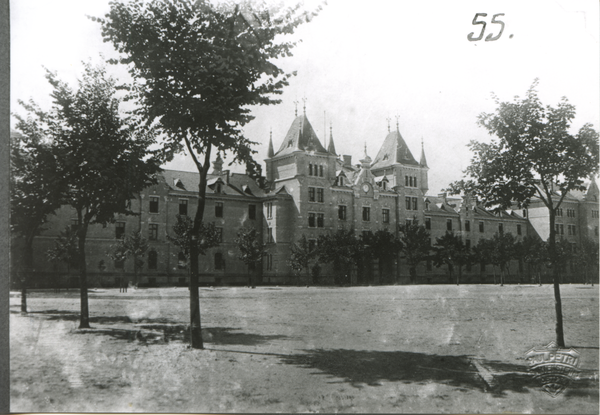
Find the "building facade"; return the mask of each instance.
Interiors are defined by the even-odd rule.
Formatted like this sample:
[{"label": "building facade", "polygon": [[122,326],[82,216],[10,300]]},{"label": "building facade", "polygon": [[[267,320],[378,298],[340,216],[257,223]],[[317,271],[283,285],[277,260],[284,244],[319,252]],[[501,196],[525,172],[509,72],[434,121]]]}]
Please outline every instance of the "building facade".
[{"label": "building facade", "polygon": [[[528,209],[491,214],[467,198],[428,195],[428,167],[423,147],[417,162],[396,125],[396,131],[389,130],[374,160],[365,152],[355,165],[351,156],[337,154],[331,129],[327,148],[321,143],[306,115],[296,116],[276,152],[270,138],[265,177],[258,182],[246,175],[222,170],[223,160],[217,158],[208,177],[204,220],[214,224],[221,236],[221,244],[199,257],[200,283],[204,285],[245,285],[251,272],[259,284],[291,284],[306,283],[301,275],[294,272],[288,262],[292,245],[304,235],[313,244],[323,235],[342,229],[353,229],[357,235],[382,230],[398,235],[398,225],[412,221],[423,223],[431,236],[431,245],[448,231],[459,235],[467,246],[474,247],[481,238],[491,239],[495,233],[512,233],[518,241],[528,235],[538,235],[545,240],[548,234],[548,220],[546,208],[534,199]],[[119,238],[126,234],[139,231],[149,244],[139,284],[150,286],[188,285],[189,267],[184,254],[166,238],[172,234],[177,215],[193,216],[197,207],[198,173],[164,170],[157,184],[146,189],[131,203],[136,216],[124,216],[104,227],[96,225],[89,228],[86,254],[90,286],[115,286],[122,277],[133,279],[132,260],[116,264],[108,255]],[[77,271],[68,269],[64,264],[47,262],[45,253],[52,248],[61,230],[77,223],[75,212],[66,206],[51,217],[47,228],[34,242],[35,285],[62,284],[77,286]],[[598,187],[593,179],[585,192],[571,192],[564,202],[556,224],[561,235],[576,244],[584,235],[598,242]],[[409,270],[400,254],[390,258],[384,268],[369,263],[355,270],[351,280],[355,283],[409,282]],[[260,268],[252,271],[238,258],[238,250],[234,241],[240,228],[256,227],[267,249]],[[417,269],[417,283],[449,283],[449,273],[445,267],[437,268],[425,260]],[[491,265],[477,264],[463,270],[463,283],[492,282],[496,279]],[[522,264],[513,263],[509,268],[514,281],[528,282],[527,271]],[[335,270],[323,264],[320,280],[324,283],[333,283]]]}]

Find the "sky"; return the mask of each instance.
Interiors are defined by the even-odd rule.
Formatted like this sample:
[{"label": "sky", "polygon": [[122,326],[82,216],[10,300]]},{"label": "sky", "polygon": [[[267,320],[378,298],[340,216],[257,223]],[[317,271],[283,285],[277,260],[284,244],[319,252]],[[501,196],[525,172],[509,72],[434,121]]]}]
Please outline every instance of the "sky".
[{"label": "sky", "polygon": [[[600,86],[599,3],[595,1],[510,1],[479,0],[475,1],[329,0],[317,17],[300,27],[290,39],[300,40],[291,57],[276,62],[285,70],[298,72],[280,97],[282,104],[253,108],[254,119],[243,131],[249,139],[258,142],[256,159],[265,160],[271,131],[276,151],[294,119],[295,101],[300,114],[305,104],[307,116],[320,139],[326,146],[331,125],[337,153],[351,155],[356,163],[364,154],[365,145],[370,158],[375,157],[388,131],[388,118],[393,129],[397,126],[417,160],[423,143],[429,167],[429,194],[437,194],[452,181],[460,179],[471,158],[467,145],[472,140],[487,140],[489,135],[475,123],[480,113],[494,111],[493,92],[503,101],[524,95],[535,78],[539,78],[538,93],[544,104],[556,105],[564,95],[578,109],[573,125],[574,132],[586,123],[592,123],[598,131],[600,123]],[[44,76],[44,67],[57,72],[60,78],[74,85],[82,71],[82,61],[100,62],[117,55],[111,45],[102,41],[99,24],[88,19],[86,15],[102,17],[110,8],[106,0],[11,0],[11,111],[23,114],[16,101],[32,99],[49,110],[51,89]],[[501,24],[491,22],[494,16],[505,24],[501,36],[496,41],[468,41],[468,35],[478,36],[483,25],[472,25],[476,13],[487,13],[477,18],[486,22],[484,37],[498,34]],[[189,156],[182,155],[164,167],[180,170],[196,171]],[[128,75],[122,68],[110,67],[114,76],[126,81]],[[313,9],[318,1],[305,1],[305,8]],[[233,165],[230,169],[241,172],[243,167]]]}]

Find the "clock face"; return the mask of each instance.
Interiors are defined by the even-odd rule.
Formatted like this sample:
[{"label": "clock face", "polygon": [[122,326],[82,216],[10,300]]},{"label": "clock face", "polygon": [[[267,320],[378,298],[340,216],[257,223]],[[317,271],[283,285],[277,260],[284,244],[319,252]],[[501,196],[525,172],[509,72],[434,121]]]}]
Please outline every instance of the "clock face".
[{"label": "clock face", "polygon": [[362,188],[365,193],[367,193],[368,192],[370,188],[368,184],[364,183]]}]

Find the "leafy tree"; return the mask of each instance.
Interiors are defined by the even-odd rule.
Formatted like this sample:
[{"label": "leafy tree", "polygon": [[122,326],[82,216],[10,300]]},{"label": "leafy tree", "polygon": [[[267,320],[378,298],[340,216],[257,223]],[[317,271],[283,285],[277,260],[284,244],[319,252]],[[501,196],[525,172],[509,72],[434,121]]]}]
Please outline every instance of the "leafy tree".
[{"label": "leafy tree", "polygon": [[310,276],[311,268],[318,264],[318,252],[317,245],[311,246],[305,235],[302,235],[299,240],[291,245],[291,249],[290,256],[288,260],[288,263],[292,269],[299,272],[306,271],[306,278],[307,282],[310,281]]},{"label": "leafy tree", "polygon": [[237,238],[234,240],[238,247],[239,254],[238,259],[245,263],[248,268],[248,285],[254,287],[251,272],[259,267],[262,261],[262,257],[266,255],[266,244],[262,243],[261,235],[259,233],[255,228],[241,228],[237,234]]},{"label": "leafy tree", "polygon": [[491,254],[490,261],[493,265],[498,267],[500,271],[500,285],[503,287],[508,265],[511,260],[515,258],[515,237],[510,233],[495,233],[491,241]]},{"label": "leafy tree", "polygon": [[137,286],[139,282],[139,273],[145,263],[143,259],[149,247],[146,239],[142,237],[141,232],[137,231],[125,236],[122,238],[113,246],[109,255],[112,260],[120,262],[125,261],[128,257],[132,257],[134,262],[134,285]]},{"label": "leafy tree", "polygon": [[363,245],[360,240],[356,237],[353,230],[340,229],[334,233],[329,233],[325,235],[321,235],[318,240],[318,244],[320,253],[320,260],[324,263],[333,263],[334,269],[337,274],[336,279],[338,283],[347,284],[351,284],[351,274],[352,270],[358,263],[363,251]]},{"label": "leafy tree", "polygon": [[590,283],[593,287],[595,278],[598,276],[599,254],[599,246],[597,242],[587,237],[582,237],[580,245],[575,257],[583,272],[584,276],[584,283]]},{"label": "leafy tree", "polygon": [[468,145],[474,154],[470,166],[465,170],[468,180],[458,184],[467,188],[487,207],[505,209],[515,204],[519,207],[527,206],[533,196],[537,197],[548,209],[550,234],[548,240],[550,257],[553,262],[553,280],[555,299],[557,345],[565,347],[560,290],[560,271],[557,263],[555,222],[556,212],[570,190],[583,190],[583,180],[598,173],[599,161],[598,132],[589,124],[583,125],[576,134],[570,132],[571,123],[575,116],[575,107],[564,97],[556,107],[542,105],[536,91],[539,82],[536,79],[524,98],[517,97],[511,102],[502,102],[494,96],[498,108],[492,113],[482,113],[477,122],[494,137],[488,142],[473,141]]},{"label": "leafy tree", "polygon": [[520,245],[523,261],[528,264],[530,269],[533,273],[533,275],[538,277],[538,281],[540,286],[542,285],[541,274],[543,265],[548,261],[548,249],[547,244],[536,236],[526,235]]},{"label": "leafy tree", "polygon": [[450,280],[452,279],[454,267],[458,267],[458,272],[456,282],[459,286],[462,275],[462,267],[471,262],[471,254],[460,237],[451,232],[447,232],[441,237],[436,239],[436,243],[433,248],[434,251],[433,260],[435,267],[447,266],[449,273]]},{"label": "leafy tree", "polygon": [[179,248],[189,262],[192,249],[192,242],[196,241],[196,247],[195,251],[196,255],[205,255],[209,249],[220,245],[221,239],[221,235],[213,223],[203,223],[200,229],[199,237],[197,239],[192,237],[193,227],[193,223],[192,219],[185,215],[177,215],[176,216],[176,222],[172,228],[174,235],[167,235],[167,239],[173,244]]},{"label": "leafy tree", "polygon": [[362,242],[365,247],[365,251],[367,258],[374,258],[377,260],[378,268],[378,273],[381,281],[383,281],[382,269],[382,265],[384,261],[392,259],[401,250],[402,245],[396,236],[385,230],[378,230],[372,234],[368,233],[362,235]]},{"label": "leafy tree", "polygon": [[[493,247],[492,243],[489,239],[484,238],[480,239],[475,247],[473,247],[473,258],[478,261],[482,265],[491,264]],[[484,281],[484,276],[483,271],[480,275],[481,280]],[[495,282],[495,270],[494,272],[494,284]],[[483,269],[483,266],[480,268]]]},{"label": "leafy tree", "polygon": [[430,235],[423,225],[419,225],[417,221],[413,221],[409,224],[404,224],[399,226],[399,232],[401,233],[400,240],[403,247],[404,257],[409,267],[410,279],[413,284],[417,279],[417,274],[416,270],[418,265],[429,257],[431,252]]},{"label": "leafy tree", "polygon": [[[254,5],[247,0],[239,4],[227,3],[215,5],[207,0],[153,1],[134,0],[127,3],[112,2],[110,11],[103,19],[91,18],[101,23],[104,40],[113,43],[117,51],[124,55],[120,62],[126,64],[135,81],[131,94],[141,104],[140,112],[149,124],[155,123],[165,131],[163,155],[169,161],[175,154],[186,151],[192,158],[199,172],[198,208],[194,217],[192,237],[197,238],[203,221],[207,175],[213,151],[233,154],[233,162],[245,163],[249,174],[260,176],[260,166],[252,158],[251,142],[242,134],[242,127],[251,120],[250,106],[279,103],[272,96],[281,93],[291,74],[286,74],[272,62],[279,57],[290,56],[294,43],[284,41],[283,35],[292,33],[298,25],[313,15],[299,14],[299,8],[279,9],[262,4]],[[191,244],[191,259],[190,316],[191,344],[193,348],[203,348],[201,333],[198,288],[198,264],[196,244]]]},{"label": "leafy tree", "polygon": [[50,262],[62,262],[66,264],[67,268],[67,274],[69,274],[71,268],[75,269],[79,269],[79,261],[77,237],[76,233],[72,231],[71,226],[67,226],[64,230],[60,232],[58,237],[55,241],[55,246],[46,252],[47,258]]},{"label": "leafy tree", "polygon": [[154,175],[161,169],[147,149],[153,141],[153,135],[130,119],[122,119],[119,114],[119,101],[116,97],[115,81],[107,76],[104,68],[95,68],[85,63],[84,71],[77,90],[73,90],[65,83],[59,80],[56,74],[48,71],[46,76],[53,88],[52,96],[53,100],[51,111],[47,114],[34,113],[29,115],[37,121],[45,123],[44,134],[52,143],[55,154],[56,172],[62,182],[60,197],[62,204],[69,205],[76,211],[78,222],[76,233],[78,240],[79,276],[81,296],[80,328],[89,328],[89,317],[85,247],[87,232],[90,225],[111,223],[117,214],[135,214],[130,208],[130,202],[139,191],[156,182]]},{"label": "leafy tree", "polygon": [[23,250],[17,259],[17,273],[21,289],[21,312],[27,313],[27,287],[33,263],[33,240],[43,229],[49,215],[53,214],[60,206],[59,190],[62,183],[57,173],[55,156],[51,143],[47,142],[42,128],[44,124],[43,119],[47,116],[33,103],[26,104],[20,100],[21,105],[28,111],[39,114],[38,119],[32,118],[24,119],[17,115],[18,122],[16,127],[23,133],[11,134],[10,147],[10,165],[11,169],[10,182],[10,228],[13,235],[22,238],[22,243]]}]

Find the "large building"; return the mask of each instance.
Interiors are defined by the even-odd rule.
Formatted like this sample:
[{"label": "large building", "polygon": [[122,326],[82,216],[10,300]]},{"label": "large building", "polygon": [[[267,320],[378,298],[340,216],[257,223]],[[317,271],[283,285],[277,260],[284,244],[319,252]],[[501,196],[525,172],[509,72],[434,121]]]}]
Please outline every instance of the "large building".
[{"label": "large building", "polygon": [[[430,232],[432,243],[447,232],[459,234],[467,246],[475,246],[481,238],[491,238],[496,233],[512,233],[517,239],[536,234],[546,240],[548,236],[548,214],[537,200],[528,209],[491,214],[467,198],[428,195],[428,166],[423,147],[418,162],[409,149],[398,128],[389,131],[374,159],[364,153],[356,165],[350,156],[337,153],[331,128],[327,148],[318,138],[306,115],[296,116],[276,152],[271,138],[266,161],[266,177],[258,182],[246,175],[223,170],[223,160],[217,158],[208,177],[204,220],[215,224],[221,236],[221,244],[199,258],[201,285],[247,284],[250,271],[263,284],[290,284],[307,283],[288,264],[292,244],[304,236],[313,244],[321,235],[341,229],[352,229],[357,234],[386,230],[397,235],[399,224],[417,220]],[[94,225],[88,231],[87,256],[88,277],[92,286],[115,286],[122,276],[133,279],[133,261],[113,262],[107,254],[123,234],[140,231],[149,242],[149,248],[139,283],[143,285],[186,285],[189,277],[186,257],[166,237],[172,234],[177,215],[193,215],[197,205],[198,173],[164,170],[159,178],[159,183],[144,190],[132,203],[132,208],[139,215],[119,217],[115,223],[105,227]],[[574,243],[585,235],[598,242],[598,187],[593,179],[586,192],[572,192],[564,201],[557,223],[558,232]],[[75,212],[66,206],[51,217],[46,230],[36,238],[34,266],[36,285],[65,284],[77,285],[77,271],[67,269],[64,264],[47,262],[45,252],[52,247],[61,230],[77,223]],[[409,270],[400,254],[386,259],[384,267],[368,264],[354,270],[350,280],[354,283],[409,283]],[[252,271],[240,260],[234,239],[241,227],[255,227],[268,247],[261,268]],[[446,267],[435,268],[430,261],[425,261],[417,269],[417,283],[450,283]],[[463,282],[491,282],[496,279],[491,265],[476,264],[463,271]],[[511,265],[512,281],[527,281],[527,271],[521,262]],[[325,264],[321,272],[321,282],[333,283],[335,270]]]}]

